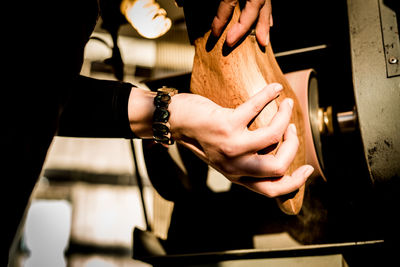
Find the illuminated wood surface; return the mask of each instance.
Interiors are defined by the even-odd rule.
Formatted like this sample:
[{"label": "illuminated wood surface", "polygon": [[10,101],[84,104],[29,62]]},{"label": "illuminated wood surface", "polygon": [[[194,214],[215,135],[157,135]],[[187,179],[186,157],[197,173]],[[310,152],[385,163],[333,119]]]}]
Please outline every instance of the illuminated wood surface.
[{"label": "illuminated wood surface", "polygon": [[[304,127],[302,113],[295,95],[293,91],[277,63],[270,44],[264,48],[259,46],[254,35],[248,35],[234,47],[230,48],[224,45],[227,31],[239,17],[241,11],[237,7],[230,23],[225,30],[221,37],[217,40],[210,35],[210,30],[202,37],[195,40],[195,55],[191,80],[191,92],[205,96],[223,107],[235,108],[262,89],[268,84],[276,82],[280,83],[284,88],[279,98],[269,103],[251,125],[249,129],[254,129],[268,124],[276,112],[280,103],[284,98],[289,97],[294,100],[294,105],[291,122],[296,124],[300,145],[297,154],[288,171],[289,174],[305,163],[304,132]],[[301,209],[303,201],[304,191],[304,185],[298,191],[288,195],[277,198],[277,202],[282,211],[288,214],[297,214]],[[273,148],[269,153],[275,153],[277,148]]]}]

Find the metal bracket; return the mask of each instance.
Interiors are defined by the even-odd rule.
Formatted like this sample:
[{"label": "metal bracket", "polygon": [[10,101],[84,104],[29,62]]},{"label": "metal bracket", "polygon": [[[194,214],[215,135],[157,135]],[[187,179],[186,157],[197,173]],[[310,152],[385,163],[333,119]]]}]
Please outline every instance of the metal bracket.
[{"label": "metal bracket", "polygon": [[385,55],[386,59],[386,63],[387,75],[388,78],[400,75],[400,48],[399,29],[398,20],[396,16],[396,11],[399,16],[400,10],[396,10],[395,4],[390,1],[386,0],[379,0],[379,8],[384,48]]}]

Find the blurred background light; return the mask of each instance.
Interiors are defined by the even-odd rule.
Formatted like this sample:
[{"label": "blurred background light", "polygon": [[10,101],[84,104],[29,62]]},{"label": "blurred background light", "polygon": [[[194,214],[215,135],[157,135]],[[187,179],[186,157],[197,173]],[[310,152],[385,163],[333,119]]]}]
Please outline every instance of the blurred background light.
[{"label": "blurred background light", "polygon": [[121,3],[121,13],[125,16],[127,20],[138,33],[142,36],[146,38],[152,39],[157,38],[163,35],[168,32],[172,25],[171,19],[167,17],[167,13],[165,9],[161,8],[159,4],[153,0],[123,0]]}]

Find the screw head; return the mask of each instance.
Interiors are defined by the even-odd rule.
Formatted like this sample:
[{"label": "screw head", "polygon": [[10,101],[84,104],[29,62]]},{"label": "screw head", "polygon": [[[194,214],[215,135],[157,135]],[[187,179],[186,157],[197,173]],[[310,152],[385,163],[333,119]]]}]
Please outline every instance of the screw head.
[{"label": "screw head", "polygon": [[397,64],[398,63],[398,59],[394,57],[390,57],[389,59],[389,63],[392,64]]}]

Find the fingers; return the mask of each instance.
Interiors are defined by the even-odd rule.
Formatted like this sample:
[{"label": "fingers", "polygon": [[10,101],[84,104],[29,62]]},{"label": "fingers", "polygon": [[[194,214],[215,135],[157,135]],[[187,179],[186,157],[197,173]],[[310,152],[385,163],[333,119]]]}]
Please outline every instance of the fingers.
[{"label": "fingers", "polygon": [[277,151],[275,155],[269,154],[259,154],[255,153],[244,158],[243,158],[238,162],[236,164],[238,171],[237,175],[257,177],[261,178],[266,177],[279,177],[285,175],[290,165],[294,159],[299,145],[299,141],[297,135],[294,124],[291,124],[287,129],[284,135],[284,139]]},{"label": "fingers", "polygon": [[222,0],[218,8],[216,16],[215,16],[211,26],[213,35],[217,37],[218,36],[220,36],[224,28],[231,16],[237,3],[237,0]]},{"label": "fingers", "polygon": [[[240,184],[254,191],[272,198],[290,193],[298,189],[303,185],[315,169],[309,165],[304,165],[295,170],[292,174],[286,174],[286,173],[296,154],[297,150],[299,144],[294,124],[290,124],[284,135],[284,139],[275,156],[270,154],[264,155],[253,155],[245,160],[241,160],[240,163],[236,162],[236,166],[241,169],[243,175],[247,175],[244,177],[233,179],[233,182]],[[239,177],[238,173],[233,177]]]},{"label": "fingers", "polygon": [[[243,9],[238,22],[234,25],[232,27],[227,34],[226,41],[227,45],[232,47],[250,30],[256,20],[257,20],[256,31],[256,37],[261,46],[267,46],[269,42],[269,30],[273,23],[271,12],[271,0],[247,0],[244,9]],[[217,37],[220,36],[224,28],[227,24],[231,16],[238,1],[236,0],[222,0],[218,8],[216,16],[215,16],[211,26],[213,35]]]},{"label": "fingers", "polygon": [[249,31],[256,20],[258,19],[256,30],[256,34],[258,42],[263,46],[267,45],[269,41],[269,34],[271,10],[271,5],[270,0],[265,1],[255,0],[247,0],[246,4],[239,18],[239,22],[232,26],[232,27],[227,34],[226,42],[228,46],[233,46]]},{"label": "fingers", "polygon": [[296,128],[294,124],[290,124],[286,131],[284,135],[284,139],[277,151],[275,155],[276,164],[275,169],[272,170],[272,174],[275,176],[281,176],[285,174],[296,155],[299,145],[299,140],[297,136],[297,132]]},{"label": "fingers", "polygon": [[[255,130],[251,131],[247,131],[248,136],[248,140],[251,142],[248,146],[248,151],[258,151],[277,143],[281,141],[284,134],[287,130],[290,122],[293,106],[293,100],[287,97],[281,104],[277,112],[272,119],[268,126],[259,128]],[[294,130],[295,132],[295,127],[293,124]]]},{"label": "fingers", "polygon": [[253,0],[248,0],[239,18],[238,23],[234,24],[227,34],[226,40],[227,46],[234,46],[251,28],[254,23],[258,17],[262,5],[261,1]]},{"label": "fingers", "polygon": [[236,108],[234,112],[235,119],[239,125],[243,126],[247,126],[263,109],[269,102],[276,98],[283,89],[282,85],[275,83],[271,83],[262,90],[253,96],[248,100]]},{"label": "fingers", "polygon": [[248,180],[244,179],[240,181],[241,184],[254,191],[272,198],[290,193],[298,189],[303,185],[304,185],[307,179],[312,173],[315,169],[309,165],[303,165],[297,169],[290,175],[285,175],[279,179],[250,179]]},{"label": "fingers", "polygon": [[258,21],[256,27],[256,37],[259,44],[263,46],[267,46],[269,43],[269,31],[271,26],[272,28],[273,20],[272,22],[271,6],[270,1],[265,1],[267,2],[261,9],[259,15]]}]

